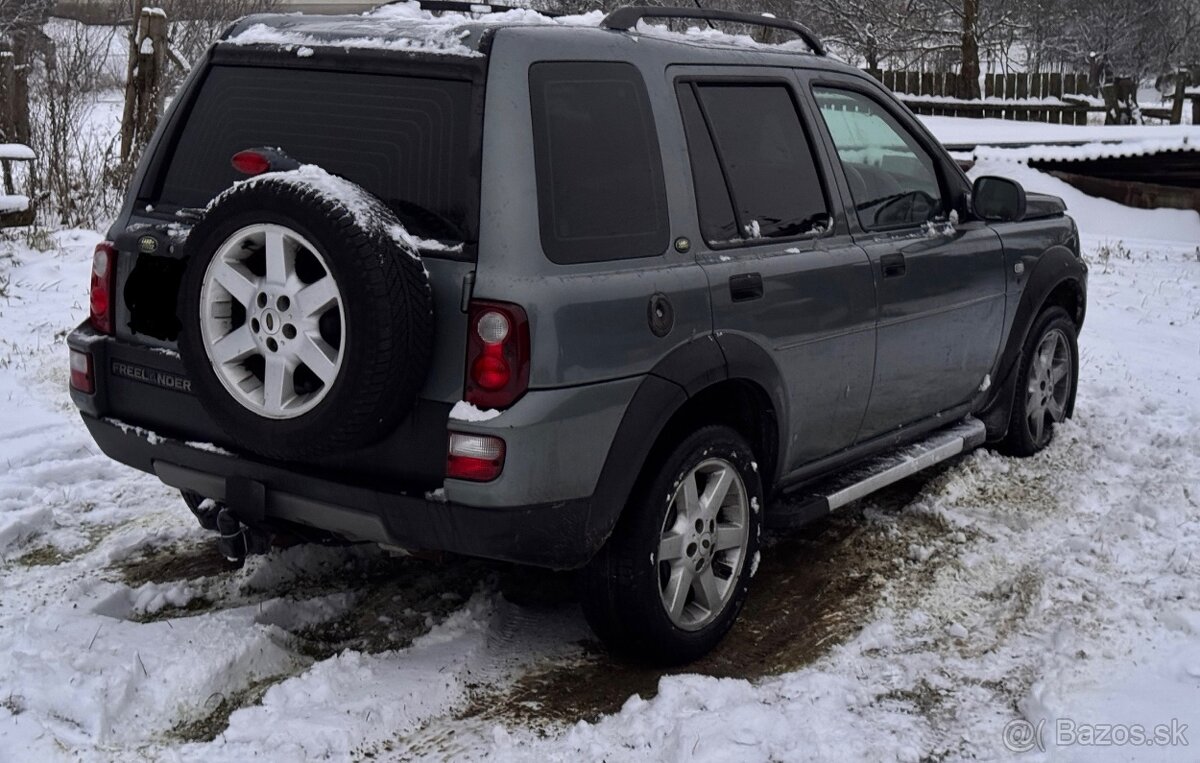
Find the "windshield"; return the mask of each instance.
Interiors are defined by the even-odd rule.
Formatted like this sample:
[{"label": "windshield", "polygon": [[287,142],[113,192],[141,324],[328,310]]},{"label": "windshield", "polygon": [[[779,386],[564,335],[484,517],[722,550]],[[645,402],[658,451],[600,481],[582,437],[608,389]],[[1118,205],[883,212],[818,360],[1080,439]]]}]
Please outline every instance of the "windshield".
[{"label": "windshield", "polygon": [[156,204],[189,208],[202,207],[241,177],[229,163],[236,152],[255,147],[277,148],[301,163],[314,164],[360,185],[392,208],[412,234],[423,239],[469,241],[470,137],[471,83],[466,81],[286,68],[214,66],[205,78],[164,172]]}]

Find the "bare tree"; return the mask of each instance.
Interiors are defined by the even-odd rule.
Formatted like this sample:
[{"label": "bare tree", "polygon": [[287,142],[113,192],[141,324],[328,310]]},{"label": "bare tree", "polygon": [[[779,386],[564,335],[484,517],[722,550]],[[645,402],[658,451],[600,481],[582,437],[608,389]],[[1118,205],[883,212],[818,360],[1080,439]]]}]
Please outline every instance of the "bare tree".
[{"label": "bare tree", "polygon": [[[197,60],[214,40],[233,22],[239,18],[247,15],[275,10],[280,0],[207,0],[200,2],[193,0],[157,0],[155,6],[163,9],[171,21],[171,48],[183,59],[189,62]],[[139,0],[133,0],[134,4],[141,6]]]},{"label": "bare tree", "polygon": [[0,0],[0,50],[12,54],[12,80],[1,83],[3,102],[0,111],[0,136],[12,141],[28,143],[30,134],[29,117],[29,65],[34,52],[44,45],[44,37],[40,28],[46,18],[50,0]]},{"label": "bare tree", "polygon": [[[919,0],[845,0],[840,2],[825,2],[813,3],[802,9],[807,22],[813,26],[825,37],[827,42],[854,62],[860,62],[870,69],[879,69],[887,62],[900,66],[908,64],[915,57],[920,35],[911,28],[912,13]],[[791,10],[800,10],[795,3],[784,2],[779,5],[792,6]]]},{"label": "bare tree", "polygon": [[7,40],[13,32],[31,27],[39,26],[44,22],[51,4],[51,0],[0,0],[0,40]]},{"label": "bare tree", "polygon": [[47,203],[44,207],[56,215],[58,224],[72,226],[91,226],[112,211],[117,198],[116,190],[103,178],[113,152],[113,143],[104,130],[97,131],[89,115],[95,107],[95,93],[115,31],[111,28],[89,27],[75,22],[56,27],[54,36],[35,62],[31,85],[32,96],[31,143],[38,153],[29,173],[30,195],[44,197]]}]

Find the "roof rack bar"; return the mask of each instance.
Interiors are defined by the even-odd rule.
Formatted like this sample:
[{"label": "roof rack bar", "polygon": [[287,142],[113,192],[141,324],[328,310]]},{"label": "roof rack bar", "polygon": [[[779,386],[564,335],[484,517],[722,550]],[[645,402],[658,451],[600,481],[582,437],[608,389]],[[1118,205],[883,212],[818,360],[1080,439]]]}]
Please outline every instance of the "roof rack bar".
[{"label": "roof rack bar", "polygon": [[794,33],[804,41],[816,55],[825,56],[826,50],[820,38],[809,28],[795,21],[746,13],[714,9],[697,9],[674,7],[626,6],[609,13],[600,24],[602,28],[620,31],[632,31],[639,21],[648,18],[676,18],[705,20],[710,22],[716,20],[785,30]]},{"label": "roof rack bar", "polygon": [[[471,2],[471,0],[415,0],[422,10],[433,12],[494,13],[516,10],[537,10],[526,7],[513,6],[488,2]],[[400,4],[410,2],[410,0],[390,0],[377,7]],[[542,15],[549,17],[558,17],[561,13],[540,10],[536,11]]]}]

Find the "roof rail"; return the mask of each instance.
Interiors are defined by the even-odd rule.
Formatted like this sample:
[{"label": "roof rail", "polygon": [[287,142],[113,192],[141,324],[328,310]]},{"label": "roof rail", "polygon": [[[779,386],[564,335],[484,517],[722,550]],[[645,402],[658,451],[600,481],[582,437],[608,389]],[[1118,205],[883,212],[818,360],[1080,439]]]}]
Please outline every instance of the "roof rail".
[{"label": "roof rail", "polygon": [[[512,6],[487,2],[472,2],[468,0],[415,0],[422,10],[433,12],[489,13],[516,10],[534,10],[544,16],[551,17],[557,17],[563,15],[559,13],[518,6]],[[376,7],[381,7],[410,2],[410,0],[390,0]]]},{"label": "roof rail", "polygon": [[785,30],[793,33],[800,37],[816,55],[825,56],[826,50],[820,38],[809,28],[795,21],[760,15],[715,9],[642,6],[626,6],[609,13],[600,24],[602,28],[620,31],[630,31],[644,18],[675,18],[724,21]]}]

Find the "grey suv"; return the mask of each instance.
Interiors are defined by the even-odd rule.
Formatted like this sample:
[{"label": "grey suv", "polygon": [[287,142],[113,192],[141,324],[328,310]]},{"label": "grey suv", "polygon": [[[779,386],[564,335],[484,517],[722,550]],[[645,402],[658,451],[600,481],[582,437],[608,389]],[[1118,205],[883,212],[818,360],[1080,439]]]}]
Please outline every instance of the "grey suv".
[{"label": "grey suv", "polygon": [[[274,533],[457,553],[555,569],[579,569],[587,620],[614,651],[661,663],[693,660],[718,642],[737,618],[756,568],[761,528],[804,523],[919,469],[989,442],[1017,456],[1036,453],[1073,409],[1087,281],[1076,228],[1061,202],[995,177],[971,183],[923,126],[873,79],[831,59],[805,26],[773,18],[695,9],[625,7],[605,17],[564,19],[445,2],[391,6],[363,16],[261,15],[239,21],[199,62],[144,156],[121,215],[94,257],[90,319],[70,335],[73,399],[103,452],[175,486],[232,558],[265,548]],[[776,46],[713,32],[682,32],[645,20],[686,18],[761,27],[799,38]]]}]

